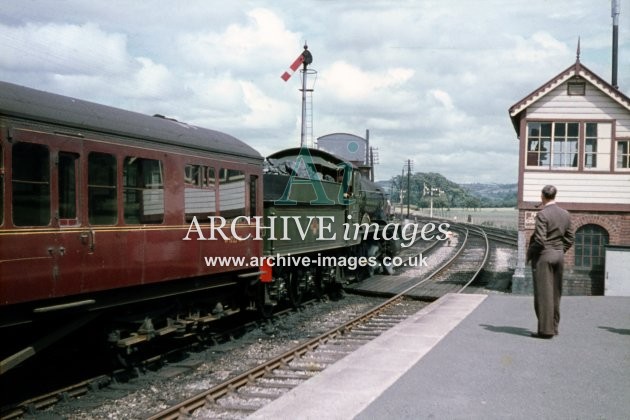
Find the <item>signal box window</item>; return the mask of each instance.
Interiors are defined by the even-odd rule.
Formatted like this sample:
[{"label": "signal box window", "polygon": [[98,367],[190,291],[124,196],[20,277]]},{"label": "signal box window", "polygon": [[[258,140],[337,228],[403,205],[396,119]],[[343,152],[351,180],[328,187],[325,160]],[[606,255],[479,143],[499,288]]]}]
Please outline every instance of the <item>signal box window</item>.
[{"label": "signal box window", "polygon": [[198,220],[211,216],[216,215],[216,180],[214,168],[201,165],[194,165],[190,164],[185,166],[185,176],[184,180],[185,186],[185,201],[184,205],[186,221],[189,222],[196,216]]},{"label": "signal box window", "polygon": [[88,159],[88,216],[90,224],[97,225],[109,225],[117,223],[117,164],[115,156],[108,154],[94,152],[89,154]]},{"label": "signal box window", "polygon": [[245,190],[245,176],[243,172],[238,170],[228,169],[220,169],[219,178],[220,215],[225,218],[229,219],[245,215],[245,205],[246,201]]},{"label": "signal box window", "polygon": [[561,168],[577,168],[578,164],[578,155],[579,123],[555,122],[529,122],[527,129],[527,146],[526,165],[532,167],[544,167],[548,169],[552,168],[556,169]]},{"label": "signal box window", "polygon": [[27,143],[16,143],[12,149],[12,210],[14,226],[47,226],[50,222],[51,211],[50,194],[50,161],[48,148],[42,145]]},{"label": "signal box window", "polygon": [[550,161],[549,156],[551,149],[551,123],[528,123],[527,164],[529,166],[549,166]]},{"label": "signal box window", "polygon": [[134,157],[126,157],[124,161],[123,172],[124,222],[130,224],[161,223],[164,217],[164,198],[162,166],[161,161]]},{"label": "signal box window", "polygon": [[611,123],[585,123],[584,166],[585,170],[604,170],[609,171],[610,165],[611,130]]},{"label": "signal box window", "polygon": [[616,169],[626,170],[630,169],[630,140],[623,141],[618,141],[616,149]]},{"label": "signal box window", "polygon": [[555,122],[554,135],[552,147],[552,166],[555,168],[559,168],[578,167],[577,160],[579,130],[579,123],[563,123]]},{"label": "signal box window", "polygon": [[587,123],[586,126],[585,149],[585,159],[584,164],[585,168],[595,168],[597,165],[597,124],[591,123]]}]

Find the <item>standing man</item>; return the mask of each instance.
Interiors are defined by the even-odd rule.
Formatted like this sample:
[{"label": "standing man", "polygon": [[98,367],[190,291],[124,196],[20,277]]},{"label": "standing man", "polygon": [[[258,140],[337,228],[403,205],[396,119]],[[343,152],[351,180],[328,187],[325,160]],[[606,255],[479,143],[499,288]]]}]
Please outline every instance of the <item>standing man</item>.
[{"label": "standing man", "polygon": [[573,244],[574,236],[569,213],[556,204],[555,199],[557,189],[552,185],[546,185],[542,190],[541,197],[543,209],[536,216],[534,233],[531,238],[527,253],[527,261],[531,261],[532,265],[534,288],[534,305],[538,323],[537,333],[532,333],[532,337],[549,339],[558,334],[558,326],[560,318],[559,308],[562,289],[564,254]]}]

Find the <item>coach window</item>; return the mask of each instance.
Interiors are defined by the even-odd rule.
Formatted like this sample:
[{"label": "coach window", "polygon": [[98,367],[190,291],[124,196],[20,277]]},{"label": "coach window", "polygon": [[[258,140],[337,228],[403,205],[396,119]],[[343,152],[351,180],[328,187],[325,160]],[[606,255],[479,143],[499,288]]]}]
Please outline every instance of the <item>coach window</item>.
[{"label": "coach window", "polygon": [[205,169],[205,173],[207,174],[206,181],[206,187],[214,189],[215,187],[216,177],[214,168],[210,167]]},{"label": "coach window", "polygon": [[5,178],[4,163],[4,150],[2,144],[0,144],[0,225],[2,225],[4,221],[4,212],[3,214],[4,208],[4,182]]},{"label": "coach window", "polygon": [[60,152],[58,161],[59,183],[58,193],[59,205],[59,219],[77,219],[77,192],[76,188],[77,176],[78,155],[64,152]]},{"label": "coach window", "polygon": [[201,166],[197,165],[186,165],[185,170],[185,184],[187,185],[194,186],[198,186],[199,184],[199,175]]},{"label": "coach window", "polygon": [[254,175],[250,175],[249,197],[250,201],[250,205],[249,216],[253,216],[257,215],[256,211],[257,197],[257,186],[258,176]]},{"label": "coach window", "polygon": [[115,156],[103,153],[91,152],[88,157],[88,215],[90,224],[97,225],[110,225],[117,223],[117,164]]},{"label": "coach window", "polygon": [[185,177],[184,181],[185,185],[185,201],[184,205],[186,221],[190,222],[195,216],[200,220],[216,214],[216,199],[215,172],[214,168],[201,165],[191,165],[185,165]]},{"label": "coach window", "polygon": [[162,166],[161,161],[134,157],[126,157],[124,161],[123,172],[124,222],[130,224],[161,223],[164,217],[164,196]]},{"label": "coach window", "polygon": [[222,168],[219,174],[219,187],[220,215],[225,218],[229,219],[245,215],[245,176],[243,172],[238,170]]},{"label": "coach window", "polygon": [[47,226],[50,221],[50,167],[49,151],[46,146],[28,143],[16,143],[12,149],[12,188],[13,192],[12,207],[13,221],[16,226]]}]

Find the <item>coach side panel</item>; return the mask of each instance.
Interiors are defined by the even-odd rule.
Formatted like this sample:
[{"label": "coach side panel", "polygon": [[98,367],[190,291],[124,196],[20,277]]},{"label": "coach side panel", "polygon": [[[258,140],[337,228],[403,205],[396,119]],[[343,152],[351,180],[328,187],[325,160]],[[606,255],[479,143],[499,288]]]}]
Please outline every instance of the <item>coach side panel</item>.
[{"label": "coach side panel", "polygon": [[[127,145],[110,138],[85,137],[59,133],[49,127],[21,127],[17,125],[2,129],[1,203],[0,236],[0,303],[4,305],[30,301],[73,296],[94,292],[163,281],[237,271],[244,268],[235,266],[208,266],[203,256],[262,255],[262,244],[255,241],[216,240],[212,241],[184,241],[192,216],[222,215],[228,219],[241,215],[258,215],[262,210],[261,169],[259,165],[214,157],[201,157],[179,150],[159,150],[138,142]],[[253,224],[242,223],[237,226],[239,236],[244,237],[255,228]],[[189,178],[195,166],[197,171],[197,185]]]}]

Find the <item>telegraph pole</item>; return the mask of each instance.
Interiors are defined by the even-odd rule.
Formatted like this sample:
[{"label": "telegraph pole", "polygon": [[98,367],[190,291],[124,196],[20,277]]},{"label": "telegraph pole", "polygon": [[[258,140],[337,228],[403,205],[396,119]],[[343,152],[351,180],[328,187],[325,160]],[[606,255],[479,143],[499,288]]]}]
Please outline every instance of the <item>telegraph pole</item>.
[{"label": "telegraph pole", "polygon": [[404,167],[403,165],[400,182],[400,196],[401,214],[400,219],[403,220],[404,202],[403,200],[404,198],[403,180],[404,176]]},{"label": "telegraph pole", "polygon": [[409,220],[410,216],[410,201],[411,193],[410,195],[411,190],[410,186],[410,182],[411,166],[412,162],[409,158],[409,160],[407,160],[407,193],[408,191],[407,198],[407,217]]}]

